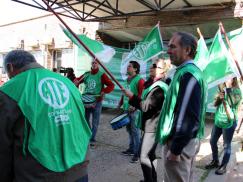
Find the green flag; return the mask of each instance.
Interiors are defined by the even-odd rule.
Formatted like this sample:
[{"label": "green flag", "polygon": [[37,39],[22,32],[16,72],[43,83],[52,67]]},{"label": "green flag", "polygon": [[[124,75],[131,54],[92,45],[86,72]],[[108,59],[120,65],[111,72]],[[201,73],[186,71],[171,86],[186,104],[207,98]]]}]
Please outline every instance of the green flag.
[{"label": "green flag", "polygon": [[235,64],[232,59],[232,57],[226,47],[222,38],[222,36],[220,30],[218,30],[215,36],[209,52],[209,62],[204,71],[205,78],[208,84],[208,88],[211,88],[220,84],[228,80],[229,79],[239,75],[238,71]]},{"label": "green flag", "polygon": [[[100,61],[105,62],[109,62],[111,59],[115,54],[115,50],[113,47],[105,45],[100,42],[90,39],[84,35],[78,35],[79,39],[91,50]],[[86,52],[86,51],[84,48],[69,31],[61,26],[61,27],[63,31],[66,35],[66,36],[70,38],[74,44],[75,44],[81,49]],[[88,59],[92,59],[90,55],[89,56],[90,58]],[[87,57],[86,60],[87,62]]]},{"label": "green flag", "polygon": [[148,67],[148,65],[151,65],[148,62],[149,60],[154,59],[160,55],[163,51],[163,43],[162,38],[160,33],[159,24],[157,24],[145,37],[142,41],[140,41],[130,53],[123,59],[122,58],[121,67],[121,72],[123,80],[126,80],[127,76],[127,69],[126,69],[129,63],[129,61],[137,61],[140,65],[140,74],[144,79],[146,76],[146,71]]},{"label": "green flag", "polygon": [[[242,46],[238,46],[243,42],[243,28],[239,28],[239,29],[234,30],[226,34],[229,38],[231,43],[231,45],[234,51],[238,62],[239,62],[242,71],[243,67],[241,66],[243,66],[242,61],[243,63],[243,48]],[[214,87],[213,87],[208,90],[207,105],[207,112],[215,113],[216,109],[214,105],[215,97],[218,92],[218,87],[216,86]],[[213,40],[213,38],[211,39],[209,39],[206,41],[208,46],[212,44]],[[223,38],[224,40],[224,37]]]},{"label": "green flag", "polygon": [[195,58],[194,59],[196,65],[202,70],[204,70],[204,69],[208,63],[209,59],[209,52],[204,39],[202,35],[198,41],[197,53]]}]

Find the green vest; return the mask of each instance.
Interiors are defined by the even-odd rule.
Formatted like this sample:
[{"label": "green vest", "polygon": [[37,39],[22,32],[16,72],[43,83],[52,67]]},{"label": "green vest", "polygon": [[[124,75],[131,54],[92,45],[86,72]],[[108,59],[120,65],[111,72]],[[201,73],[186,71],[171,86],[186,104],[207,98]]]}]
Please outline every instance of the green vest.
[{"label": "green vest", "polygon": [[[151,90],[158,86],[163,90],[164,94],[164,98],[166,97],[166,93],[168,89],[168,85],[162,81],[160,80],[158,81],[157,81],[154,83],[149,87],[143,90],[142,95],[142,101],[144,101],[149,93],[150,93]],[[136,126],[141,129],[142,125],[142,116],[143,112],[139,110],[138,115],[138,117],[136,121]]]},{"label": "green vest", "polygon": [[82,94],[100,95],[102,88],[101,77],[103,74],[103,72],[99,71],[95,74],[91,74],[90,72],[86,72],[85,75],[84,81],[85,87],[84,93]]},{"label": "green vest", "polygon": [[225,99],[226,107],[228,112],[228,116],[226,113],[223,103],[220,104],[217,108],[215,113],[215,117],[214,121],[216,126],[220,128],[230,128],[233,124],[234,122],[238,120],[238,107],[242,98],[241,91],[239,88],[230,88],[231,92],[226,94]]},{"label": "green vest", "polygon": [[[126,84],[125,89],[129,89],[133,94],[138,95],[138,83],[141,78],[140,75],[137,75],[131,79],[129,83],[127,80],[127,86]],[[129,106],[129,99],[127,97],[123,97],[123,108],[126,112],[128,110]]]},{"label": "green vest", "polygon": [[207,87],[204,80],[203,75],[199,68],[193,64],[188,63],[178,68],[171,83],[167,92],[166,98],[163,105],[161,114],[160,115],[159,121],[157,129],[156,138],[157,141],[163,144],[166,142],[171,132],[173,124],[174,118],[174,111],[176,104],[179,90],[180,86],[180,81],[182,77],[185,73],[191,73],[196,80],[197,80],[200,85],[201,91],[201,99],[202,103],[201,104],[200,121],[200,125],[197,136],[198,138],[202,138],[204,134],[204,124],[206,104],[206,95]]},{"label": "green vest", "polygon": [[25,126],[23,150],[24,155],[27,149],[38,162],[51,171],[60,172],[65,171],[75,165],[84,161],[85,159],[91,134],[89,127],[85,119],[84,108],[81,99],[81,94],[72,82],[68,79],[60,75],[43,68],[37,68],[28,70],[17,75],[4,84],[0,89],[3,92],[16,101],[25,117]]},{"label": "green vest", "polygon": [[228,94],[226,94],[226,99],[228,102],[233,112],[235,117],[235,118],[233,119],[238,120],[238,108],[240,104],[241,98],[242,100],[242,94],[240,88],[237,88],[233,87],[232,89],[231,87],[231,92]]}]

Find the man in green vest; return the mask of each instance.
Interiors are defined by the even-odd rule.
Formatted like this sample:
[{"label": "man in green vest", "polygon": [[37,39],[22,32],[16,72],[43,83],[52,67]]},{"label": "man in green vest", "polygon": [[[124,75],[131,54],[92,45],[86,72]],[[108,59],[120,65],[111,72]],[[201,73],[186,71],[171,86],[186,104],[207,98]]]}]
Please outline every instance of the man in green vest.
[{"label": "man in green vest", "polygon": [[162,109],[159,121],[156,138],[160,143],[164,144],[163,150],[164,180],[166,182],[174,182],[185,181],[189,182],[193,181],[193,162],[197,153],[198,153],[200,145],[200,139],[203,135],[204,127],[205,105],[206,87],[203,75],[199,68],[194,64],[193,60],[195,56],[197,47],[197,40],[191,34],[180,32],[176,32],[171,38],[168,45],[168,53],[172,63],[177,67],[166,96]]},{"label": "man in green vest", "polygon": [[[129,135],[129,147],[126,151],[122,151],[122,155],[133,156],[130,162],[135,163],[139,161],[139,157],[140,137],[139,130],[136,126],[135,124],[136,118],[138,114],[138,110],[134,107],[130,105],[129,104],[129,99],[126,97],[122,97],[121,101],[119,105],[122,105],[123,110],[128,113],[129,119],[130,119],[130,123],[126,126],[127,131]],[[139,72],[140,74],[140,66],[138,62],[134,61],[130,61],[127,67],[127,72],[128,76],[127,80],[127,84],[124,88],[128,89],[134,94],[141,98],[142,93],[144,86],[144,79],[140,77]]]},{"label": "man in green vest", "polygon": [[37,63],[33,55],[23,50],[15,50],[8,53],[4,60],[4,67],[10,79],[0,89],[0,162],[0,177],[1,181],[8,182],[16,181],[33,182],[51,181],[56,182],[64,181],[77,182],[88,182],[88,177],[87,168],[88,162],[86,158],[91,132],[85,119],[84,110],[79,90],[75,86],[69,79],[46,69]]},{"label": "man in green vest", "polygon": [[[98,62],[94,59],[91,63],[91,70],[87,72],[86,72],[78,78],[77,77],[74,81],[74,82],[77,87],[80,83],[84,83],[85,87],[84,92],[82,95],[82,98],[84,102],[85,108],[85,113],[86,119],[89,123],[92,133],[92,135],[90,141],[90,145],[95,148],[96,140],[96,135],[97,133],[100,120],[100,117],[102,109],[102,102],[105,96],[105,94],[107,94],[113,91],[115,86],[114,84],[107,75],[107,74],[100,70]],[[92,122],[89,122],[90,118],[91,114],[92,116]]]}]

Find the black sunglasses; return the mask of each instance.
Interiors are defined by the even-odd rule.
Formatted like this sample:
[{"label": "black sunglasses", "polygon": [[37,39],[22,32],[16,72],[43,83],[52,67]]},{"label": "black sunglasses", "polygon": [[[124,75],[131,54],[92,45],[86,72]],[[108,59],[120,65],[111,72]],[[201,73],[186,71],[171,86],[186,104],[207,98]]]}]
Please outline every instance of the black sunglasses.
[{"label": "black sunglasses", "polygon": [[157,66],[154,62],[154,64],[152,64],[152,68],[155,68],[162,69],[164,68],[158,67]]}]

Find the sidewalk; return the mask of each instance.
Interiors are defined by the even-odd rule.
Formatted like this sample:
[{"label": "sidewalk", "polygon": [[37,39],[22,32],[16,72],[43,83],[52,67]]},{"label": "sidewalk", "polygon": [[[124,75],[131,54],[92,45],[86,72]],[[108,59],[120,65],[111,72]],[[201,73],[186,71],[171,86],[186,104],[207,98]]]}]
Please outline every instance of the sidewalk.
[{"label": "sidewalk", "polygon": [[[109,122],[120,112],[118,111],[109,109],[105,109],[102,113],[100,124],[97,135],[97,144],[96,148],[90,150],[89,180],[91,182],[138,182],[143,179],[142,171],[139,163],[133,164],[129,163],[130,157],[121,155],[121,151],[126,150],[128,145],[128,135],[125,128],[117,130],[112,130]],[[205,130],[205,138],[202,142],[200,150],[195,161],[195,165],[194,182],[224,182],[228,181],[233,182],[238,182],[243,181],[243,162],[241,162],[238,156],[236,160],[236,152],[239,152],[241,146],[240,142],[243,135],[242,128],[238,135],[235,135],[232,145],[232,155],[228,169],[227,174],[220,176],[214,174],[214,170],[205,170],[204,168],[205,164],[211,160],[211,150],[209,142],[212,126],[212,122],[207,122]],[[162,182],[162,159],[158,159],[158,182]],[[161,157],[161,146],[158,146],[157,150],[157,154]],[[222,151],[222,138],[220,138],[220,145],[219,149]],[[243,153],[239,154],[243,157]]]}]

